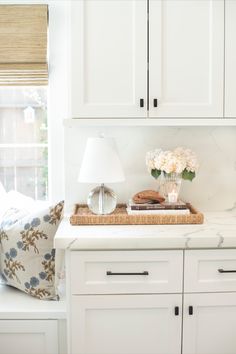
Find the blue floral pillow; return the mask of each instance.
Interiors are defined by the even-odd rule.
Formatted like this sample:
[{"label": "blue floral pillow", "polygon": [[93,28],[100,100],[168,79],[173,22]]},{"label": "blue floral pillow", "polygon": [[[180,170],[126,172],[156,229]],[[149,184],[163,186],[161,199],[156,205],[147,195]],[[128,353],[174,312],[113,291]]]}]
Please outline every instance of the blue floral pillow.
[{"label": "blue floral pillow", "polygon": [[29,215],[24,215],[18,210],[10,209],[0,224],[0,267],[1,275],[5,283],[21,290],[31,295],[40,299],[56,299],[57,297],[55,286],[55,250],[53,246],[54,237],[60,222],[62,215],[64,203],[61,202],[56,205],[45,210],[41,210]]}]

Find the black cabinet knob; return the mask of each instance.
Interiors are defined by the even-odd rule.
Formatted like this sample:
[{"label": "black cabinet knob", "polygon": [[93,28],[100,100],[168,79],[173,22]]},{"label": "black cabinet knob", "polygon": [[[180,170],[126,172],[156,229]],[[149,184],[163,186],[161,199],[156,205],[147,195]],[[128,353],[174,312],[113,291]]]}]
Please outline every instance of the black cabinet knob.
[{"label": "black cabinet knob", "polygon": [[189,315],[193,315],[193,306],[189,306]]},{"label": "black cabinet knob", "polygon": [[156,98],[153,99],[153,104],[154,108],[157,108],[158,106],[158,99]]},{"label": "black cabinet knob", "polygon": [[144,99],[142,97],[140,100],[140,107],[143,108],[144,106]]},{"label": "black cabinet knob", "polygon": [[179,308],[177,305],[174,309],[175,316],[179,316]]}]

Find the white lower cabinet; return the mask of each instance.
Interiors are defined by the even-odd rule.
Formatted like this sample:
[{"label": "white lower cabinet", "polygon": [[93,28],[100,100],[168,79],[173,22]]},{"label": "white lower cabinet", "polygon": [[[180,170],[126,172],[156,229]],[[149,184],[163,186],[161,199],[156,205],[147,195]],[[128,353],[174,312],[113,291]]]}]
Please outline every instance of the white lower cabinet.
[{"label": "white lower cabinet", "polygon": [[57,320],[0,320],[0,354],[58,354],[58,335]]},{"label": "white lower cabinet", "polygon": [[146,251],[95,251],[94,255],[90,252],[68,252],[67,265],[69,300],[69,323],[68,331],[70,347],[68,354],[236,354],[236,289],[235,285],[236,263],[236,250],[185,250],[185,257],[182,251]]},{"label": "white lower cabinet", "polygon": [[72,354],[181,354],[181,315],[182,295],[162,295],[109,295],[87,296],[72,296],[71,311],[71,316]]},{"label": "white lower cabinet", "polygon": [[183,354],[236,354],[236,293],[209,293],[207,294],[188,294],[184,295],[184,303],[183,338]]},{"label": "white lower cabinet", "polygon": [[172,293],[182,293],[183,251],[162,251],[114,251],[110,252],[102,251],[96,252],[90,251],[72,252],[70,259],[70,266],[72,270],[76,268],[76,272],[72,271],[71,276],[71,286],[70,291],[72,295],[85,294],[94,295],[103,294],[135,294]]}]

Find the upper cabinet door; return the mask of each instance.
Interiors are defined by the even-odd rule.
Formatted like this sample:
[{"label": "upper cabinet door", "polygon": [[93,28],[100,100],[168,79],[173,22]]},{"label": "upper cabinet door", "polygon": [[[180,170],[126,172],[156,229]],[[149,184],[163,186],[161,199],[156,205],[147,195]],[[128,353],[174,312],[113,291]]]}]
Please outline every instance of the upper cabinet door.
[{"label": "upper cabinet door", "polygon": [[225,51],[226,49],[225,58],[225,118],[236,118],[236,42],[235,38],[236,34],[236,0],[226,0],[225,31],[226,29],[225,38]]},{"label": "upper cabinet door", "polygon": [[[223,117],[223,93],[224,71],[224,0],[150,0],[149,54],[150,62],[149,70],[150,94],[150,117]],[[158,104],[155,108],[154,99],[158,99]]]},{"label": "upper cabinet door", "polygon": [[72,31],[71,54],[71,116],[76,118],[83,117],[143,117],[147,115],[146,106],[147,84],[147,0],[76,0],[71,2],[71,27]]}]

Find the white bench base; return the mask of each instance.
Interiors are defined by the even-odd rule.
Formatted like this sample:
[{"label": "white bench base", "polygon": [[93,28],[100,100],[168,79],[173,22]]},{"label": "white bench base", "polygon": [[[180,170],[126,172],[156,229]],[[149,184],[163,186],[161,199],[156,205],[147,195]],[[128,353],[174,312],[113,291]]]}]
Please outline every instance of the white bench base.
[{"label": "white bench base", "polygon": [[66,308],[65,301],[45,301],[36,299],[13,288],[0,284],[0,354],[66,354]]}]

